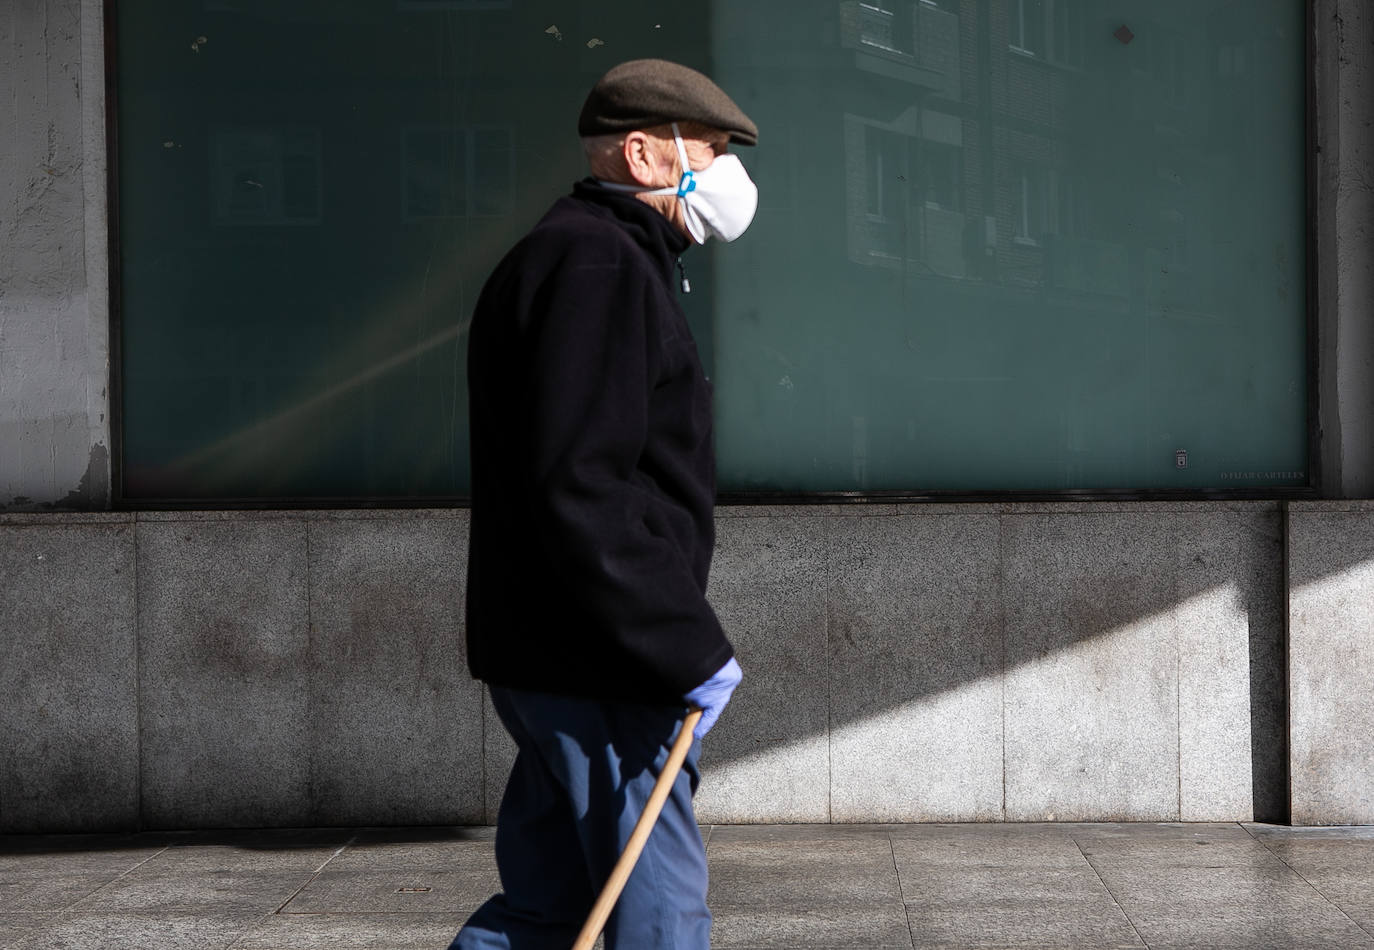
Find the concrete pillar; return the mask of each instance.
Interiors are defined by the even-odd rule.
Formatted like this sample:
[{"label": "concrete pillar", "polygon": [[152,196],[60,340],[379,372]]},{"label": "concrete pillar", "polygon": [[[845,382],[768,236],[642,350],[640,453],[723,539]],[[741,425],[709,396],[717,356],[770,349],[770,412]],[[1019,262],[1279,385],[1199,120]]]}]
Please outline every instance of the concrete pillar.
[{"label": "concrete pillar", "polygon": [[1374,501],[1293,502],[1289,507],[1287,564],[1288,578],[1289,701],[1291,821],[1296,825],[1374,824],[1374,704],[1370,699],[1369,684],[1374,677],[1374,640],[1370,606],[1374,601]]},{"label": "concrete pillar", "polygon": [[1374,95],[1374,11],[1365,0],[1315,0],[1316,131],[1317,167],[1316,220],[1318,265],[1316,277],[1318,326],[1322,485],[1323,495],[1339,498],[1374,498],[1374,125],[1369,118]]},{"label": "concrete pillar", "polygon": [[110,506],[110,476],[108,251],[103,24],[100,0],[20,0],[0,5],[0,257],[0,510],[101,509]]}]

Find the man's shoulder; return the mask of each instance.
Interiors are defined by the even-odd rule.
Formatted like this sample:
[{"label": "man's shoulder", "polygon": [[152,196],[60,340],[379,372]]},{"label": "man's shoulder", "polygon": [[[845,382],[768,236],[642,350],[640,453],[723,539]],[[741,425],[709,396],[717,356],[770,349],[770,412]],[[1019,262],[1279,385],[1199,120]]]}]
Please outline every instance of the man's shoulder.
[{"label": "man's shoulder", "polygon": [[558,199],[538,222],[509,249],[487,279],[477,305],[477,316],[490,309],[503,313],[537,307],[546,291],[569,294],[582,301],[634,294],[633,288],[651,282],[651,265],[644,253],[610,214],[571,195]]},{"label": "man's shoulder", "polygon": [[621,262],[626,253],[636,247],[632,238],[611,214],[598,206],[571,196],[564,196],[556,201],[539,221],[516,246],[515,252],[524,255],[553,258],[580,265],[615,266]]}]

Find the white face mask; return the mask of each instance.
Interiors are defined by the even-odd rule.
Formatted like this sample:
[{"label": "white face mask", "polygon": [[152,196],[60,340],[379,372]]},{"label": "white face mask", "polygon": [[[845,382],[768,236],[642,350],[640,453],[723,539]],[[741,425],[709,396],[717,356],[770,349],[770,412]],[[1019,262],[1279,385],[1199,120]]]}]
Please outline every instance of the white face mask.
[{"label": "white face mask", "polygon": [[753,219],[757,206],[759,192],[736,155],[728,154],[717,156],[704,170],[692,171],[677,124],[673,123],[672,127],[683,170],[678,186],[655,189],[644,189],[602,182],[610,188],[651,195],[675,195],[682,204],[684,221],[690,235],[699,244],[704,244],[707,238],[713,236],[725,242],[733,241],[743,234]]}]

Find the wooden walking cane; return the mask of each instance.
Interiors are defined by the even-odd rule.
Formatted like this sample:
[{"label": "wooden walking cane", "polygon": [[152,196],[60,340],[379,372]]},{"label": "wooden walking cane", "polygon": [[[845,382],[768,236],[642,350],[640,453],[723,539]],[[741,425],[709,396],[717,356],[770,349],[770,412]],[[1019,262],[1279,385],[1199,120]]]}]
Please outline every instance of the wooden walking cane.
[{"label": "wooden walking cane", "polygon": [[658,818],[685,759],[693,739],[693,732],[702,715],[702,710],[693,708],[686,716],[665,764],[625,847],[573,946],[573,950],[591,950],[605,925],[639,857]]}]

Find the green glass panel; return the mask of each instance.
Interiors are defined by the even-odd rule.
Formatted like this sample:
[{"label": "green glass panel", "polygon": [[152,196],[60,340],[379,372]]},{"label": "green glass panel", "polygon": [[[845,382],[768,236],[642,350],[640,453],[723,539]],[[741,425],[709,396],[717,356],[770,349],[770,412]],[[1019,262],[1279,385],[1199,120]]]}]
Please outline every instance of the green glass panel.
[{"label": "green glass panel", "polygon": [[993,0],[986,2],[873,2],[789,5],[784,18],[769,4],[716,4],[712,35],[717,77],[759,122],[762,142],[749,161],[763,194],[757,223],[736,246],[718,249],[715,327],[718,438],[722,484],[737,490],[930,490],[1217,489],[1306,484],[1303,4],[1297,0]]},{"label": "green glass panel", "polygon": [[715,386],[722,490],[1226,488],[1305,484],[1303,4],[1298,0],[951,0],[718,3],[460,0],[148,0],[119,4],[117,26],[125,496],[132,499],[455,497],[468,491],[464,327],[484,278],[501,255],[584,170],[574,124],[585,91],[610,64],[639,56],[666,56],[711,72],[760,124],[761,146],[740,151],[762,192],[757,222],[738,243],[692,251],[686,261],[695,291],[684,299]]}]

